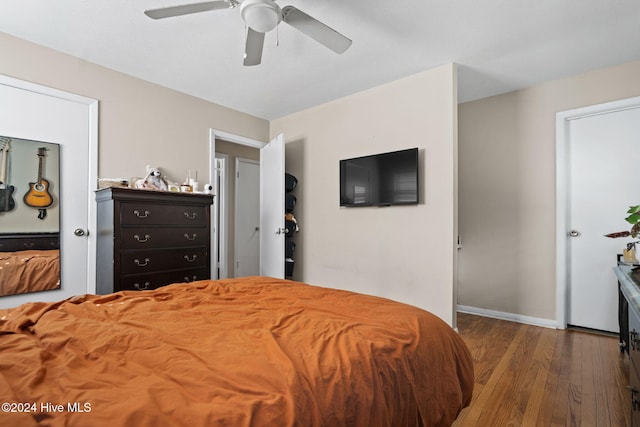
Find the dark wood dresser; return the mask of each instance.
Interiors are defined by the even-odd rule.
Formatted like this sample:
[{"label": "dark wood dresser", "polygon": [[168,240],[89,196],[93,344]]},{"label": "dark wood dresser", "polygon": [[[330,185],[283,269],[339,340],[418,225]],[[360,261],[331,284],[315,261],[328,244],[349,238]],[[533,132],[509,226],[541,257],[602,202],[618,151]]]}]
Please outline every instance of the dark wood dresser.
[{"label": "dark wood dresser", "polygon": [[628,352],[630,361],[629,365],[629,385],[631,404],[631,422],[632,427],[640,427],[640,286],[640,268],[626,265],[620,264],[614,269],[619,285],[619,290],[622,294],[625,301],[624,306],[626,310],[626,322],[622,315],[620,319],[624,321],[624,326],[621,325],[621,330],[625,330],[627,334],[625,341],[621,341],[621,347]]},{"label": "dark wood dresser", "polygon": [[210,279],[210,244],[211,240],[210,209],[213,199],[212,195],[155,191],[110,187],[96,191],[97,213],[97,294],[104,294],[125,290],[139,290],[154,289],[171,283]]}]

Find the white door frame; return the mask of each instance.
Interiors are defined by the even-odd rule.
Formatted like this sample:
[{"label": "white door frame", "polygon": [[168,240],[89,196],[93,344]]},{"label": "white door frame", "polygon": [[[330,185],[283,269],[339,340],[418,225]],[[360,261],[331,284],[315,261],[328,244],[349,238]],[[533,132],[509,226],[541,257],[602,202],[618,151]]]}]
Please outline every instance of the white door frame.
[{"label": "white door frame", "polygon": [[569,157],[568,152],[570,140],[570,121],[581,118],[634,108],[640,107],[640,97],[635,97],[622,100],[604,103],[580,108],[556,113],[556,328],[563,329],[567,328],[568,294],[568,275],[567,262],[569,258],[567,239],[568,227],[568,217],[569,213],[568,204],[569,190],[568,192]]},{"label": "white door frame", "polygon": [[[209,181],[210,183],[214,182],[216,174],[215,155],[215,140],[218,139],[233,143],[260,149],[268,144],[265,142],[219,130],[210,128],[209,133]],[[212,214],[211,219],[211,242],[215,242],[217,237],[216,220]],[[217,258],[216,245],[212,245],[211,264],[211,272],[215,267],[215,263]],[[214,203],[219,203],[217,199],[217,195],[214,195]]]},{"label": "white door frame", "polygon": [[[223,165],[219,169],[220,175],[219,186],[215,187],[216,200],[214,206],[219,207],[214,212],[213,220],[219,231],[219,237],[221,253],[214,259],[213,267],[215,267],[215,260],[219,260],[219,264],[217,268],[219,273],[219,278],[228,278],[228,244],[227,240],[228,190],[228,154],[215,154],[216,160]],[[215,252],[219,247],[212,242],[212,247],[215,245]],[[217,216],[220,211],[220,217]]]}]

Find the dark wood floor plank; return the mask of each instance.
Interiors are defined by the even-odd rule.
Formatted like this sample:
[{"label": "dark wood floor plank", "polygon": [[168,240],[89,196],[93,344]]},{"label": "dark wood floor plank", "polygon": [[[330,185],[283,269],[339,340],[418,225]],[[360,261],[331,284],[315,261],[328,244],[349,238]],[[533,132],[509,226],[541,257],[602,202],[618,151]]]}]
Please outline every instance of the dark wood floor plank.
[{"label": "dark wood floor plank", "polygon": [[556,334],[555,353],[550,368],[549,382],[545,385],[545,389],[549,391],[544,406],[549,411],[545,413],[545,418],[549,418],[548,426],[565,426],[566,414],[568,403],[570,384],[569,375],[570,377],[571,356],[567,350],[570,340],[566,334],[561,333]]},{"label": "dark wood floor plank", "polygon": [[596,399],[594,385],[594,354],[597,346],[594,346],[596,339],[603,337],[597,335],[585,333],[579,333],[581,337],[581,354],[582,364],[580,374],[581,402],[580,409],[581,426],[597,426],[597,420],[596,415],[602,408],[596,409]]},{"label": "dark wood floor plank", "polygon": [[534,381],[531,385],[530,394],[526,404],[521,425],[536,426],[544,419],[543,405],[548,392],[546,386],[550,381],[554,381],[550,377],[550,372],[556,343],[555,334],[548,330],[542,330],[533,359],[535,366],[535,377]]}]

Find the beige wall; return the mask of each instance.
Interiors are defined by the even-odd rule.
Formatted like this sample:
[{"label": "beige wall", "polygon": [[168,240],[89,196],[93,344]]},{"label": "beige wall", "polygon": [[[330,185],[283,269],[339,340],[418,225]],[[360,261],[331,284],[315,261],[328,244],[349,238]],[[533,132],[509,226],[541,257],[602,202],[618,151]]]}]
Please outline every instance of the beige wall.
[{"label": "beige wall", "polygon": [[463,246],[459,253],[459,268],[458,303],[462,305],[549,320],[556,319],[555,186],[555,116],[557,112],[640,95],[640,61],[638,61],[559,80],[548,82],[534,87],[459,105],[459,228]]},{"label": "beige wall", "polygon": [[[453,320],[455,207],[456,163],[456,74],[454,65],[450,64],[276,120],[271,122],[271,137],[283,132],[286,140],[287,170],[298,177],[296,216],[300,225],[295,256],[297,273],[305,282],[382,296],[428,309],[451,324]],[[407,148],[419,147],[421,169],[420,180],[421,192],[419,205],[381,208],[339,208],[339,159]]]},{"label": "beige wall", "polygon": [[106,178],[128,178],[132,176],[144,176],[146,164],[159,167],[170,180],[183,181],[189,170],[198,171],[199,179],[203,184],[208,181],[208,159],[209,129],[212,128],[258,140],[268,140],[269,122],[129,76],[35,44],[0,33],[0,74],[96,99],[99,101],[99,176]]}]

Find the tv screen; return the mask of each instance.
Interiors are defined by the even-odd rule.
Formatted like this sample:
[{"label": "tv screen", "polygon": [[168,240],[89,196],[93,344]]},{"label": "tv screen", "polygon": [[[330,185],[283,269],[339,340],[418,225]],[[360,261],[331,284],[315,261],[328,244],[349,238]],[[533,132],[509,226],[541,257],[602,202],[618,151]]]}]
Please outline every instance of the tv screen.
[{"label": "tv screen", "polygon": [[414,204],[418,204],[418,148],[403,150],[343,160],[340,161],[340,206],[382,206]]}]

